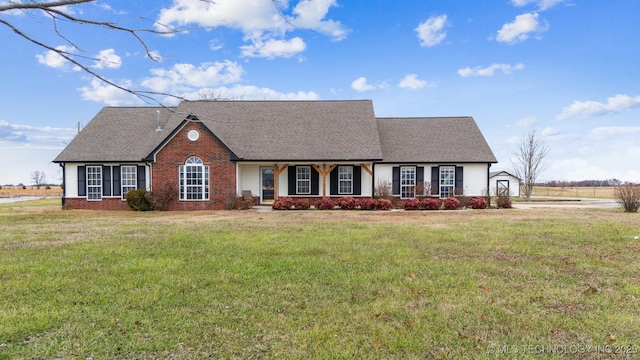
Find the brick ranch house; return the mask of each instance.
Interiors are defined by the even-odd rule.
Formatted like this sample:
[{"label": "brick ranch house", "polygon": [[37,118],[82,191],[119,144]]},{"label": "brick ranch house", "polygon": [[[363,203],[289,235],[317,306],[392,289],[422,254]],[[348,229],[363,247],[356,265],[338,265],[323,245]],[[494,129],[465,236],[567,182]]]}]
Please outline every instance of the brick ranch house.
[{"label": "brick ranch house", "polygon": [[472,117],[376,118],[371,100],[344,101],[183,101],[176,107],[104,107],[53,161],[62,167],[64,191],[62,202],[64,209],[129,209],[124,196],[132,189],[155,190],[167,185],[174,186],[178,193],[176,199],[168,204],[167,210],[201,210],[224,209],[229,198],[249,194],[259,203],[269,203],[278,197],[307,198],[313,201],[325,197],[373,197],[376,186],[388,186],[394,196],[404,199],[427,195],[445,198],[459,194],[467,196],[484,196],[489,188],[490,167],[497,160]]}]

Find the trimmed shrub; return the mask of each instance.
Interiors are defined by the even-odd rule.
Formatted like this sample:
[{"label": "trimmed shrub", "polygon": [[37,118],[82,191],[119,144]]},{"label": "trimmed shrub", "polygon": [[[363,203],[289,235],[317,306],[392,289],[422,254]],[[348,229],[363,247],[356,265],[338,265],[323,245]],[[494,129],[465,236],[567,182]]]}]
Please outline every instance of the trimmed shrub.
[{"label": "trimmed shrub", "polygon": [[623,207],[625,212],[631,213],[633,212],[637,212],[640,207],[640,185],[633,185],[629,184],[623,186],[617,187],[615,190],[614,195],[618,203]]},{"label": "trimmed shrub", "polygon": [[443,206],[445,210],[457,210],[460,206],[460,202],[457,198],[452,197],[445,199],[443,202]]},{"label": "trimmed shrub", "polygon": [[327,199],[321,199],[317,201],[316,201],[314,205],[316,209],[323,210],[330,210],[334,208],[335,206],[334,202],[329,198],[325,198]]},{"label": "trimmed shrub", "polygon": [[411,198],[413,199],[407,199],[404,204],[404,209],[407,210],[418,210],[420,205],[420,203],[419,199],[415,198]]},{"label": "trimmed shrub", "polygon": [[483,197],[473,197],[469,200],[471,208],[476,209],[486,209],[488,205],[487,200]]},{"label": "trimmed shrub", "polygon": [[390,210],[392,206],[392,202],[390,200],[386,199],[377,199],[377,208],[380,210]]},{"label": "trimmed shrub", "polygon": [[501,195],[496,197],[496,207],[499,208],[512,208],[512,203],[508,196]]},{"label": "trimmed shrub", "polygon": [[143,189],[130,190],[126,195],[126,199],[127,203],[131,209],[138,211],[147,211],[152,210],[152,208],[147,191]]},{"label": "trimmed shrub", "polygon": [[421,203],[421,207],[426,210],[439,210],[441,206],[440,201],[438,198],[434,198],[430,197],[428,198],[424,198]]},{"label": "trimmed shrub", "polygon": [[272,209],[277,210],[287,210],[291,209],[293,205],[293,201],[291,198],[287,197],[281,197],[277,199],[272,203]]},{"label": "trimmed shrub", "polygon": [[343,197],[337,201],[337,204],[341,209],[346,210],[352,210],[356,208],[356,200],[352,197]]},{"label": "trimmed shrub", "polygon": [[361,210],[372,210],[376,208],[377,202],[375,199],[369,198],[361,198],[357,200],[357,206],[359,206]]},{"label": "trimmed shrub", "polygon": [[309,209],[311,205],[309,200],[307,199],[297,199],[293,201],[293,205],[294,209],[299,210],[305,210]]}]

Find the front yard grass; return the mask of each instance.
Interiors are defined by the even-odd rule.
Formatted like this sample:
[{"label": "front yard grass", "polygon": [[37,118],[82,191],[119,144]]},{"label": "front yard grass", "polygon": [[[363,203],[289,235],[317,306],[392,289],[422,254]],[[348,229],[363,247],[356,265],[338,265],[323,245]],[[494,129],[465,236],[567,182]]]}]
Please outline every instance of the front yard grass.
[{"label": "front yard grass", "polygon": [[0,359],[63,358],[121,359],[268,358],[465,358],[469,359],[538,358],[635,358],[640,356],[640,249],[638,216],[618,209],[565,209],[442,211],[438,212],[296,211],[271,212],[233,211],[183,213],[173,212],[59,211],[59,199],[0,205]]}]

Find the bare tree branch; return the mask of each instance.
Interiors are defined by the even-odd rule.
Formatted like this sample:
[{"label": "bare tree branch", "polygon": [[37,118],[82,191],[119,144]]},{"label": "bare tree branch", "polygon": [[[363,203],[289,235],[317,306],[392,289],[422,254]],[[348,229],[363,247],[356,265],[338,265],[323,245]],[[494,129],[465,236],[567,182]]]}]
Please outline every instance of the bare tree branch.
[{"label": "bare tree branch", "polygon": [[92,69],[76,60],[72,57],[79,55],[69,53],[69,52],[59,49],[53,47],[37,40],[24,33],[8,22],[0,18],[0,23],[4,24],[14,31],[17,34],[27,40],[41,47],[56,53],[57,54],[74,65],[78,66],[81,70],[86,72],[105,83],[135,96],[147,103],[154,103],[159,104],[161,103],[152,96],[166,96],[181,100],[185,100],[183,97],[171,94],[151,91],[133,90],[118,84],[108,79],[94,71]]},{"label": "bare tree branch", "polygon": [[77,5],[90,2],[94,2],[97,0],[59,0],[61,1],[47,2],[46,3],[40,2],[28,2],[24,3],[20,2],[15,2],[11,1],[7,3],[0,5],[0,12],[11,10],[18,10],[41,9],[51,8],[69,5]]},{"label": "bare tree branch", "polygon": [[[150,28],[132,28],[119,25],[113,22],[94,20],[75,16],[60,9],[61,6],[76,5],[94,2],[96,0],[61,0],[52,2],[33,1],[29,2],[10,2],[0,5],[0,13],[13,10],[41,10],[52,18],[53,26],[53,31],[67,43],[80,52],[84,52],[79,45],[61,32],[58,25],[60,21],[84,25],[89,25],[108,30],[126,33],[133,37],[145,51],[147,57],[155,62],[157,58],[139,34],[148,33],[162,35],[169,35],[188,30],[177,30],[166,25],[155,22],[145,18],[138,18],[159,26],[161,30]],[[180,96],[160,92],[137,90],[119,84],[92,70],[90,66],[78,60],[101,61],[98,58],[70,52],[39,40],[23,31],[5,19],[0,18],[0,24],[4,24],[16,34],[26,40],[38,46],[57,54],[83,71],[109,85],[133,95],[147,103],[161,104],[154,96],[170,97],[180,100],[185,100]]]},{"label": "bare tree branch", "polygon": [[543,173],[547,166],[545,160],[549,152],[543,141],[539,139],[535,128],[522,137],[519,147],[515,153],[515,157],[512,161],[513,172],[523,183],[525,198],[530,201],[533,188],[539,176]]}]

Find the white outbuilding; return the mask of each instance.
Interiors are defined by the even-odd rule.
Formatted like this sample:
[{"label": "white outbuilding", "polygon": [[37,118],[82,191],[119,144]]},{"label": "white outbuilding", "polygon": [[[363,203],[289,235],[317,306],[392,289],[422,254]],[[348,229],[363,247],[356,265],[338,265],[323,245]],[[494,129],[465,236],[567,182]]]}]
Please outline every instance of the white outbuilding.
[{"label": "white outbuilding", "polygon": [[520,179],[514,175],[505,171],[500,171],[496,172],[491,172],[489,180],[490,186],[490,195],[507,194],[511,197],[520,197]]}]

